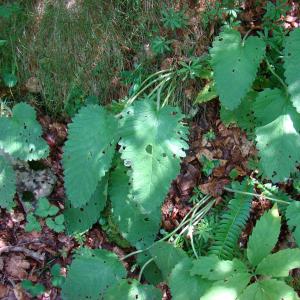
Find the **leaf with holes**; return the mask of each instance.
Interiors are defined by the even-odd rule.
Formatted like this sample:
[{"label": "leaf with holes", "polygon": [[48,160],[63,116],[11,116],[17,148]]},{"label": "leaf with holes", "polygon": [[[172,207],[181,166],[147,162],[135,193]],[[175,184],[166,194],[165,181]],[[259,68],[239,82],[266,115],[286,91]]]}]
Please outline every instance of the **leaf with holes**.
[{"label": "leaf with holes", "polygon": [[106,292],[104,296],[104,300],[137,300],[135,299],[142,300],[162,300],[162,294],[160,290],[153,286],[145,284],[143,285],[135,279],[123,279],[116,284],[109,288]]},{"label": "leaf with holes", "polygon": [[93,105],[89,105],[80,110],[78,114],[73,118],[73,122],[68,127],[69,131],[68,140],[65,145],[64,150],[63,161],[65,180],[65,186],[67,195],[73,207],[81,207],[87,203],[95,191],[98,184],[110,167],[115,150],[115,145],[118,138],[118,124],[114,117],[101,106]]},{"label": "leaf with holes", "polygon": [[254,266],[258,265],[267,255],[269,255],[272,250],[275,246],[277,242],[280,231],[281,223],[281,218],[278,212],[277,206],[275,206],[263,215],[257,222],[249,239],[247,249],[247,256],[250,263]]},{"label": "leaf with holes", "polygon": [[109,189],[109,193],[112,205],[112,212],[114,220],[122,236],[134,246],[138,249],[144,249],[153,243],[159,230],[161,217],[160,208],[150,214],[144,213],[139,204],[134,201],[130,192],[131,190],[131,182],[129,177],[127,174],[128,170],[120,161],[111,173]]},{"label": "leaf with holes", "polygon": [[95,300],[102,299],[103,295],[108,288],[126,276],[126,270],[115,254],[101,249],[91,250],[83,247],[75,257],[69,269],[66,280],[62,287],[62,295],[64,300],[87,300],[85,299]]},{"label": "leaf with holes", "polygon": [[216,38],[210,51],[217,91],[220,97],[220,101],[227,109],[232,110],[238,107],[242,99],[248,92],[256,76],[257,71],[265,52],[265,45],[262,39],[255,37],[250,37],[243,43],[239,32],[232,29],[226,29]]},{"label": "leaf with holes", "polygon": [[13,168],[9,162],[4,156],[0,155],[0,207],[7,209],[10,209],[14,207],[14,203],[13,198],[16,191],[16,177]]},{"label": "leaf with holes", "polygon": [[94,193],[89,200],[83,207],[79,208],[74,208],[68,201],[66,204],[66,208],[64,212],[66,228],[68,233],[73,235],[84,232],[89,229],[99,220],[101,211],[103,210],[106,204],[107,198],[107,175],[99,182],[97,187]]},{"label": "leaf with holes", "polygon": [[284,63],[286,82],[288,85],[288,91],[291,96],[291,100],[296,109],[300,114],[300,76],[299,72],[300,66],[300,27],[292,31],[289,36],[287,36],[285,41],[284,58]]},{"label": "leaf with holes", "polygon": [[0,148],[17,159],[25,160],[29,161],[36,160],[47,157],[49,152],[47,142],[41,138],[42,133],[42,129],[39,123],[37,122],[35,110],[29,105],[24,103],[20,103],[15,105],[12,111],[13,115],[12,117],[0,117]]},{"label": "leaf with holes", "polygon": [[260,163],[265,175],[270,178],[274,182],[282,181],[289,177],[291,172],[295,170],[297,162],[300,162],[300,136],[298,131],[296,130],[293,117],[289,112],[278,117],[270,123],[264,126],[258,127],[256,130],[256,134],[257,148],[259,149]]},{"label": "leaf with holes", "polygon": [[286,215],[287,221],[288,226],[293,235],[298,246],[300,246],[300,202],[298,201],[294,201],[290,203],[286,211]]},{"label": "leaf with holes", "polygon": [[182,124],[183,116],[179,109],[170,106],[166,106],[158,110],[155,103],[149,99],[135,103],[124,112],[121,116],[123,119],[121,131],[122,138],[120,142],[121,150],[121,155],[127,165],[130,165],[132,169],[132,192],[133,200],[138,203],[145,213],[157,212],[161,205],[168,191],[170,185],[172,181],[180,171],[180,158],[185,156],[185,151],[188,147],[186,141],[188,138],[188,129]]}]

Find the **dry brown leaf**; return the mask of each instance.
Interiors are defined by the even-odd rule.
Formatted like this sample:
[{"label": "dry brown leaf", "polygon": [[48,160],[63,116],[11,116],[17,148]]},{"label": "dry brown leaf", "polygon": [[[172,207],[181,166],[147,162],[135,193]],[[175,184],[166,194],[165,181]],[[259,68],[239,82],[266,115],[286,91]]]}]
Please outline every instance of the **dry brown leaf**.
[{"label": "dry brown leaf", "polygon": [[30,268],[30,264],[23,256],[19,255],[13,255],[7,259],[5,268],[7,273],[8,274],[13,277],[15,278],[22,279],[27,278],[28,274],[26,270],[27,270]]},{"label": "dry brown leaf", "polygon": [[8,293],[8,289],[9,291],[8,287],[0,283],[0,299],[4,298]]}]

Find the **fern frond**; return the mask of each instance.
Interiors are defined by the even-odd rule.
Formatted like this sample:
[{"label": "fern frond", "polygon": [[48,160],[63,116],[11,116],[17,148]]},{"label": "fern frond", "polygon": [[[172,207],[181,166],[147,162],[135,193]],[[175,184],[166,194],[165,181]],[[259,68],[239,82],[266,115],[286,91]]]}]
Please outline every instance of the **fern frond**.
[{"label": "fern frond", "polygon": [[[232,259],[239,237],[249,217],[252,196],[241,194],[236,194],[235,198],[230,200],[228,206],[228,210],[224,212],[221,218],[217,231],[215,235],[215,239],[212,245],[209,250],[209,254],[213,254],[217,255],[220,259]],[[238,190],[245,192],[251,192],[254,187],[245,180],[241,183],[233,182],[233,189]]]}]

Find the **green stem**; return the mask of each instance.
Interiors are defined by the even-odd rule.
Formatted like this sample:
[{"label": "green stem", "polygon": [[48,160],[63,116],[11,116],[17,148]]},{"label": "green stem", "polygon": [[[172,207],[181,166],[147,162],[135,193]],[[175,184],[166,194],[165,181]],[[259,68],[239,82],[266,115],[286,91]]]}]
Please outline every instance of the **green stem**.
[{"label": "green stem", "polygon": [[145,269],[154,259],[155,258],[152,258],[150,259],[145,263],[141,269],[139,274],[138,281],[141,282],[142,275]]},{"label": "green stem", "polygon": [[287,93],[287,86],[282,79],[274,70],[271,64],[270,63],[266,57],[265,60],[267,64],[267,66],[269,70],[272,74],[281,84]]},{"label": "green stem", "polygon": [[[224,187],[224,191],[225,189],[226,191],[240,194],[253,196],[258,198],[262,196],[256,193],[247,192],[243,192],[238,190],[235,190],[230,188]],[[279,199],[274,198],[263,195],[263,197],[269,200],[280,203],[287,205],[291,204],[290,203],[286,201]]]},{"label": "green stem", "polygon": [[249,29],[246,33],[242,40],[242,44],[244,47],[244,44],[246,40],[246,39],[249,35],[252,30],[253,29]]}]

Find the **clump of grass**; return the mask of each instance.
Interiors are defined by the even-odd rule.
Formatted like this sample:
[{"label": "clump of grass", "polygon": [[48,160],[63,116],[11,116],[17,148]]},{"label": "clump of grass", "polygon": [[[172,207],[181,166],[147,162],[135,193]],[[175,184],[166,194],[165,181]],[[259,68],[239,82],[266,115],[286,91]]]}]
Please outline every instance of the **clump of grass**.
[{"label": "clump of grass", "polygon": [[2,52],[0,59],[0,69],[12,69],[17,74],[19,81],[19,87],[25,84],[29,78],[34,77],[41,81],[41,92],[40,103],[50,115],[59,115],[65,108],[67,104],[75,98],[82,98],[91,94],[97,96],[101,103],[106,103],[127,93],[127,89],[119,83],[118,76],[121,71],[131,67],[133,56],[142,48],[146,35],[155,21],[156,15],[159,10],[154,2],[150,1],[130,0],[117,0],[113,1],[103,0],[69,0],[65,1],[57,0],[47,0],[25,1],[18,0],[13,2],[21,7],[19,12],[9,20],[0,20],[0,38],[8,40],[8,44]]}]

